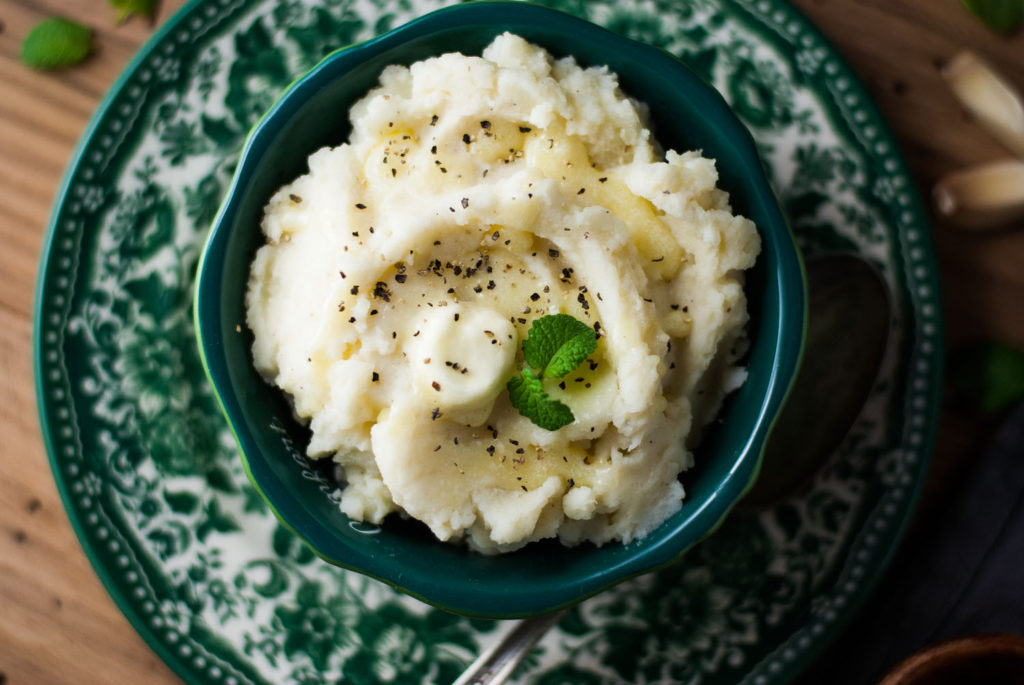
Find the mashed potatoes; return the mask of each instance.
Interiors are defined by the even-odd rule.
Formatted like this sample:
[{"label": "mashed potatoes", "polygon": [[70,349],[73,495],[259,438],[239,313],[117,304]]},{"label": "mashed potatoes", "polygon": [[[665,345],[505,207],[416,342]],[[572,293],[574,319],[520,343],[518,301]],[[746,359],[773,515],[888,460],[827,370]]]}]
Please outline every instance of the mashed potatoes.
[{"label": "mashed potatoes", "polygon": [[[557,536],[564,543],[630,541],[652,530],[680,508],[684,493],[677,476],[692,463],[690,448],[727,393],[741,384],[746,313],[742,271],[753,265],[761,244],[752,222],[731,213],[726,192],[717,189],[715,163],[696,152],[661,152],[645,124],[644,107],[619,91],[616,76],[604,68],[581,69],[571,58],[557,60],[517,36],[504,34],[477,57],[449,54],[404,67],[385,68],[378,86],[352,108],[350,142],[312,154],[308,173],[276,192],[266,207],[263,228],[268,243],[255,255],[247,296],[247,321],[255,336],[254,357],[258,369],[291,397],[295,411],[313,430],[308,455],[336,459],[346,477],[339,503],[347,516],[375,523],[394,511],[422,520],[441,540],[460,540],[485,553],[509,551],[535,540]],[[537,426],[511,405],[505,383],[523,366],[522,343],[535,318],[565,312],[594,328],[598,349],[568,377],[544,380],[548,394],[570,406],[576,420],[553,432]]]}]

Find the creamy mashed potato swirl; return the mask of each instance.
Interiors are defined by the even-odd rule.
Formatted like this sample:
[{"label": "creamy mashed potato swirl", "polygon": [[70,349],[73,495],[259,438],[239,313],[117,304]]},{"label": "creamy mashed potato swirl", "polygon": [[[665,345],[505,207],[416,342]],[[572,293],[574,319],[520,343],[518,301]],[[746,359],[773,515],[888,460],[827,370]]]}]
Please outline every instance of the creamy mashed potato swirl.
[{"label": "creamy mashed potato swirl", "polygon": [[[691,447],[727,392],[741,384],[746,313],[742,271],[753,265],[761,244],[751,221],[732,214],[712,161],[695,152],[661,152],[645,122],[644,107],[619,91],[616,76],[604,68],[581,69],[571,58],[557,60],[515,35],[497,37],[481,57],[447,54],[411,65],[385,68],[376,87],[352,108],[350,142],[312,154],[308,173],[279,190],[267,204],[262,227],[267,239],[252,264],[246,303],[257,369],[290,396],[297,416],[311,425],[310,457],[332,457],[345,473],[339,506],[352,518],[377,523],[393,511],[420,519],[442,540],[462,540],[483,553],[503,552],[543,538],[557,537],[565,544],[632,540],[649,532],[680,508],[684,493],[677,476],[692,464]],[[522,343],[534,318],[567,312],[598,332],[598,350],[565,379],[544,380],[548,393],[571,407],[576,421],[554,432],[540,428],[512,407],[504,384],[523,365]]]}]

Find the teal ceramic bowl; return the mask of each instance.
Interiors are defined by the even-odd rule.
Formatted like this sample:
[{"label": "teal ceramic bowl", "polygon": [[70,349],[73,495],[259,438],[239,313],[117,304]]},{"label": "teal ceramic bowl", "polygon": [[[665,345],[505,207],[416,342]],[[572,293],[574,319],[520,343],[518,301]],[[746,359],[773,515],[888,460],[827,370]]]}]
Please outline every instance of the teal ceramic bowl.
[{"label": "teal ceramic bowl", "polygon": [[[628,40],[570,15],[519,2],[478,2],[438,10],[375,39],[337,51],[295,82],[251,131],[229,191],[213,225],[198,271],[195,299],[196,330],[204,365],[239,445],[248,474],[282,522],[328,562],[372,576],[431,604],[460,613],[488,617],[517,617],[545,612],[574,603],[625,579],[673,562],[715,529],[756,477],[765,440],[786,396],[801,355],[805,325],[806,295],[801,259],[762,168],[752,138],[720,95],[668,53]],[[763,251],[747,282],[752,319],[748,382],[729,399],[718,422],[696,451],[696,467],[681,476],[688,495],[681,510],[649,535],[632,543],[566,548],[553,541],[536,543],[514,553],[486,557],[434,539],[424,527],[394,517],[379,528],[347,519],[329,497],[333,487],[303,456],[309,431],[294,420],[283,394],[263,380],[251,364],[252,338],[244,323],[244,293],[251,259],[263,240],[259,227],[264,203],[277,188],[305,172],[308,154],[323,146],[340,144],[348,137],[348,108],[374,85],[383,68],[394,63],[408,64],[448,51],[478,54],[496,35],[508,29],[560,56],[573,55],[582,65],[606,65],[619,75],[623,91],[648,104],[658,140],[668,149],[699,149],[717,161],[721,186],[731,194],[733,209],[755,220],[763,239]]]}]

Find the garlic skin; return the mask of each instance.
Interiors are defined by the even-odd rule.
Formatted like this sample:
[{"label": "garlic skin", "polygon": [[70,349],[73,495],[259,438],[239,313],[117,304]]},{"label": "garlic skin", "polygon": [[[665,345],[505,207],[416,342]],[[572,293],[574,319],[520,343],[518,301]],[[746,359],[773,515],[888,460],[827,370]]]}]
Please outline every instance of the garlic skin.
[{"label": "garlic skin", "polygon": [[949,174],[938,181],[933,190],[933,200],[937,211],[945,219],[963,228],[984,229],[1003,227],[1015,221],[1024,220],[1024,160],[1004,160],[973,167]]},{"label": "garlic skin", "polygon": [[971,51],[963,51],[955,56],[942,70],[942,75],[964,108],[997,139],[1017,156],[1024,158],[1024,102],[1020,92],[1009,83],[984,60]]}]

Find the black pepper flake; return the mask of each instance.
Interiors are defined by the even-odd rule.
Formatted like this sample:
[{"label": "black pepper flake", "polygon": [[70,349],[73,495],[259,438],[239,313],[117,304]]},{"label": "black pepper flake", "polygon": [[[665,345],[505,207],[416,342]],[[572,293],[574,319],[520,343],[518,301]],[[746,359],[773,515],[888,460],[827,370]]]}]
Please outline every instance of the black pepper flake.
[{"label": "black pepper flake", "polygon": [[664,256],[660,256],[659,258],[652,259],[651,261],[656,263],[664,261]]},{"label": "black pepper flake", "polygon": [[525,492],[528,492],[528,490],[526,486],[524,485],[520,485],[521,489]]},{"label": "black pepper flake", "polygon": [[361,203],[356,203],[355,206],[357,209],[362,210],[366,209],[366,205],[365,205]]},{"label": "black pepper flake", "polygon": [[648,303],[652,303],[653,301],[653,300],[649,298],[643,297],[642,300]]},{"label": "black pepper flake", "polygon": [[550,249],[549,248],[548,253],[551,258],[558,258],[560,254],[558,250],[556,249]]},{"label": "black pepper flake", "polygon": [[489,455],[493,455],[495,452],[495,446],[493,445],[489,445],[486,449],[486,450]]},{"label": "black pepper flake", "polygon": [[434,390],[439,392],[441,390],[441,386],[440,385],[437,381],[432,381],[431,386]]},{"label": "black pepper flake", "polygon": [[379,313],[377,309],[371,309],[369,313],[370,316],[373,316]]},{"label": "black pepper flake", "polygon": [[596,362],[592,360],[588,360],[589,365],[589,369],[592,371],[596,369],[599,365],[598,362]]},{"label": "black pepper flake", "polygon": [[539,300],[541,296],[537,293],[535,292],[530,295],[530,300],[535,302]]},{"label": "black pepper flake", "polygon": [[563,381],[559,383],[558,386],[560,389],[564,390],[566,389],[566,385],[564,381]]},{"label": "black pepper flake", "polygon": [[494,280],[489,280],[487,284],[487,289],[489,290],[493,290],[496,288],[496,284]]},{"label": "black pepper flake", "polygon": [[378,281],[375,285],[372,295],[376,298],[384,300],[386,302],[390,302],[391,296],[391,292],[386,283],[382,281]]},{"label": "black pepper flake", "polygon": [[588,389],[591,388],[591,384],[592,383],[588,382],[586,383],[585,383],[584,387]]},{"label": "black pepper flake", "polygon": [[688,306],[684,306],[682,309],[683,312],[688,312]]},{"label": "black pepper flake", "polygon": [[516,319],[520,324],[526,324],[527,320],[524,318],[520,317]]},{"label": "black pepper flake", "polygon": [[301,203],[303,198],[293,193],[289,195],[290,200],[294,203]]},{"label": "black pepper flake", "polygon": [[379,373],[375,371],[373,372],[372,373],[372,382],[378,382],[380,378]]},{"label": "black pepper flake", "polygon": [[677,311],[680,309],[680,305],[676,304],[669,305],[672,310]]},{"label": "black pepper flake", "polygon": [[357,295],[359,290],[359,287],[360,286],[356,285],[352,287],[350,291],[352,295]]},{"label": "black pepper flake", "polygon": [[509,443],[513,445],[514,446],[519,446],[519,441],[514,439],[509,439]]},{"label": "black pepper flake", "polygon": [[432,117],[429,125],[431,126],[435,126],[439,119],[438,115],[434,114]]},{"label": "black pepper flake", "polygon": [[344,279],[345,277],[346,279],[346,275],[344,271],[339,271],[340,276]]},{"label": "black pepper flake", "polygon": [[440,167],[441,174],[442,173],[447,173],[447,169],[444,167]]},{"label": "black pepper flake", "polygon": [[518,128],[521,133],[528,133],[532,131],[532,128],[528,126],[519,126]]},{"label": "black pepper flake", "polygon": [[601,331],[602,327],[599,321],[594,321],[593,328],[595,332],[596,338],[600,338],[602,335]]},{"label": "black pepper flake", "polygon": [[516,454],[524,454],[525,451],[524,448],[519,447],[521,448],[517,448],[515,451]]},{"label": "black pepper flake", "polygon": [[577,195],[581,195],[585,193],[585,188],[582,188],[582,187],[578,190]]},{"label": "black pepper flake", "polygon": [[599,184],[600,183],[604,183],[607,181],[607,177],[602,177],[598,179]]},{"label": "black pepper flake", "polygon": [[392,177],[396,177],[397,176],[397,172],[396,168],[391,168],[391,171]]},{"label": "black pepper flake", "polygon": [[433,451],[436,452],[440,450],[442,446],[439,443],[434,449]]},{"label": "black pepper flake", "polygon": [[406,282],[407,278],[406,274],[403,274],[399,273],[401,274],[396,274],[395,277],[396,282],[401,284]]},{"label": "black pepper flake", "polygon": [[462,139],[463,143],[467,144],[467,145],[471,143],[471,139],[470,134],[467,133],[463,134]]},{"label": "black pepper flake", "polygon": [[486,120],[480,121],[480,125],[483,129],[488,130],[491,128],[491,122]]},{"label": "black pepper flake", "polygon": [[575,483],[573,478],[569,478],[567,481],[567,483],[570,488],[574,487]]},{"label": "black pepper flake", "polygon": [[590,306],[588,301],[583,293],[579,293],[577,299],[580,304],[584,310],[589,310]]},{"label": "black pepper flake", "polygon": [[359,235],[359,233],[357,232],[352,232],[352,236],[354,237],[358,237]]},{"label": "black pepper flake", "polygon": [[356,317],[353,316],[348,319],[349,324],[350,323],[354,323],[356,321]]},{"label": "black pepper flake", "polygon": [[464,196],[461,200],[461,204],[463,208],[463,209],[467,209],[469,205],[469,199],[465,197]]},{"label": "black pepper flake", "polygon": [[478,294],[482,292],[483,288],[479,285],[477,285],[473,287],[473,291]]}]

